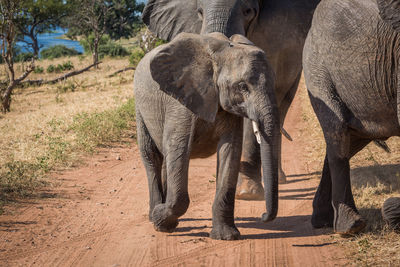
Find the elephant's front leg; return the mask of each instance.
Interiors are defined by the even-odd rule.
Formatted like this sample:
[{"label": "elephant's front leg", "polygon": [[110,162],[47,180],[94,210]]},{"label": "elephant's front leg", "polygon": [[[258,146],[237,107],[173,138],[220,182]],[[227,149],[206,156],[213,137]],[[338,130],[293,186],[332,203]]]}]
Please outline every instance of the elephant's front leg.
[{"label": "elephant's front leg", "polygon": [[240,233],[234,223],[234,213],[235,195],[241,152],[243,131],[242,130],[242,119],[233,115],[232,116],[232,128],[222,135],[218,144],[217,175],[216,193],[212,210],[213,216],[212,220],[213,224],[213,228],[209,236],[214,239],[233,240],[240,238]]}]

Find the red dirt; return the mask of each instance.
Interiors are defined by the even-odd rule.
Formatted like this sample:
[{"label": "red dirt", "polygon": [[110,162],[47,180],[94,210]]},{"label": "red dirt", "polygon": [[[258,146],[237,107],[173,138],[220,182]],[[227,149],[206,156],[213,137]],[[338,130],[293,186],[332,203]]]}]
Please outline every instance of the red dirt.
[{"label": "red dirt", "polygon": [[[211,230],[211,208],[215,192],[215,173],[216,163],[215,156],[207,159],[191,161],[189,189],[191,204],[188,211],[180,220],[180,224],[174,233],[169,234],[156,232],[148,219],[148,192],[145,174],[136,145],[131,148],[116,148],[104,151],[88,160],[87,166],[55,175],[55,179],[60,182],[60,186],[51,191],[46,198],[8,208],[8,215],[0,216],[0,266],[180,266],[328,266],[347,265],[342,252],[334,243],[329,234],[331,230],[316,230],[311,227],[310,220],[312,198],[318,183],[307,171],[301,156],[305,153],[299,137],[293,142],[284,141],[283,152],[284,167],[288,176],[288,183],[280,186],[279,215],[273,222],[263,223],[258,221],[265,208],[264,202],[236,201],[235,213],[237,226],[243,237],[238,241],[217,241],[209,238],[208,234]],[[285,128],[294,138],[302,126],[300,121],[301,105],[297,96],[288,115]]]}]

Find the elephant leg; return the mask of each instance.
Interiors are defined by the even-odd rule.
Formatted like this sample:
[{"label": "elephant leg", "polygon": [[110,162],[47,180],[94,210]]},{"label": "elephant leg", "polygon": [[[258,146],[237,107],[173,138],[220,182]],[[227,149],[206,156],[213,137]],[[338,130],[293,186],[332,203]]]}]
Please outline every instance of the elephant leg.
[{"label": "elephant leg", "polygon": [[163,199],[163,203],[165,203],[167,192],[167,171],[166,162],[164,159],[162,167],[162,180],[161,178],[162,184]]},{"label": "elephant leg", "polygon": [[235,194],[238,176],[241,151],[243,130],[242,129],[242,119],[232,115],[232,129],[236,129],[233,131],[227,132],[222,135],[218,144],[217,159],[217,176],[216,193],[212,210],[213,217],[212,218],[213,227],[209,237],[214,239],[233,240],[240,238],[240,233],[234,223],[234,216]]},{"label": "elephant leg", "polygon": [[[282,128],[284,124],[285,119],[290,106],[294,98],[298,88],[299,83],[301,76],[301,69],[289,90],[287,92],[282,100],[279,105],[280,127]],[[286,183],[286,175],[283,170],[282,165],[282,136],[281,134],[280,138],[278,150],[278,167],[279,183],[282,184]]]},{"label": "elephant leg", "polygon": [[149,220],[153,221],[152,214],[155,206],[163,202],[163,197],[161,179],[162,157],[161,153],[159,152],[150,135],[145,125],[139,112],[137,112],[137,135],[139,147],[143,163],[145,167],[148,180],[149,194]]},{"label": "elephant leg", "polygon": [[184,214],[189,207],[188,182],[188,172],[190,153],[190,137],[191,135],[187,129],[190,129],[190,126],[184,127],[185,123],[182,127],[183,129],[177,127],[173,127],[165,132],[163,142],[164,146],[163,150],[165,163],[166,175],[166,183],[162,186],[166,193],[165,203],[162,203],[155,206],[152,216],[155,229],[162,232],[172,232],[178,226],[178,218]]},{"label": "elephant leg", "polygon": [[[321,180],[313,200],[313,211],[312,215],[311,222],[314,228],[331,227],[333,226],[334,216],[334,210],[332,204],[332,183],[328,160],[327,155],[325,157]],[[351,158],[352,157],[366,146],[371,140],[360,139],[351,135],[350,140],[350,149],[349,153]]]},{"label": "elephant leg", "polygon": [[255,137],[253,130],[252,122],[248,119],[244,119],[244,128],[243,149],[243,153],[242,160],[240,163],[240,170],[236,194],[236,199],[253,200],[264,200],[264,191],[263,187],[261,183],[261,166],[260,151],[260,147]]},{"label": "elephant leg", "polygon": [[332,198],[332,185],[330,172],[329,167],[329,162],[327,156],[325,157],[321,180],[313,200],[313,211],[311,221],[313,228],[332,227],[333,225],[334,211],[331,204]]},{"label": "elephant leg", "polygon": [[[340,140],[333,141],[333,140],[327,141],[327,154],[332,181],[332,204],[334,212],[333,225],[335,232],[342,234],[355,234],[362,230],[366,225],[365,221],[360,216],[355,204],[351,188],[350,173],[350,168],[349,161],[355,150],[354,146],[351,145],[351,138],[348,133]],[[361,144],[356,147],[361,147]]]}]

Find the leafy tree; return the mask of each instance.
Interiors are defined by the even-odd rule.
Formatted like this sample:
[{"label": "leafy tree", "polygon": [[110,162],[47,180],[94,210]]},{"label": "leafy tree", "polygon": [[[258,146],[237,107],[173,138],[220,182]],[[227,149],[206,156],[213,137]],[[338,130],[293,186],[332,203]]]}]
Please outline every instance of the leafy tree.
[{"label": "leafy tree", "polygon": [[73,8],[72,16],[68,18],[68,27],[70,30],[70,35],[83,35],[89,45],[90,50],[93,58],[93,63],[97,63],[99,59],[98,51],[100,42],[105,34],[109,35],[113,39],[118,39],[122,37],[131,37],[134,33],[135,25],[140,23],[140,13],[143,9],[144,5],[143,3],[137,3],[136,0],[71,0],[71,4]]},{"label": "leafy tree", "polygon": [[8,81],[1,83],[0,92],[0,99],[2,106],[2,112],[10,112],[11,96],[13,89],[29,75],[34,69],[34,58],[26,70],[21,76],[17,77],[16,76],[14,68],[15,54],[15,45],[17,34],[17,28],[18,22],[22,20],[25,15],[22,11],[23,0],[0,0],[0,48],[1,56],[5,65],[8,78]]},{"label": "leafy tree", "polygon": [[38,42],[38,35],[56,29],[56,27],[60,25],[62,18],[68,15],[69,7],[64,0],[22,0],[21,12],[25,15],[19,19],[17,26],[19,33],[19,41],[25,42],[31,48],[35,56],[38,57],[40,48]]}]

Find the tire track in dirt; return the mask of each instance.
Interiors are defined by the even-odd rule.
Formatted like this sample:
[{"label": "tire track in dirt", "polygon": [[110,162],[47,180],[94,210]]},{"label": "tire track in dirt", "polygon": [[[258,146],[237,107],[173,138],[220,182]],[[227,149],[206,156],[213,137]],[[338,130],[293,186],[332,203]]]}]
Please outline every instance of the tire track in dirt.
[{"label": "tire track in dirt", "polygon": [[[0,243],[0,265],[11,266],[221,266],[334,266],[346,264],[341,252],[333,243],[329,230],[316,230],[311,227],[310,218],[312,200],[318,181],[308,174],[306,166],[302,159],[304,152],[300,131],[302,125],[298,118],[301,113],[301,104],[297,96],[288,115],[285,127],[295,139],[291,144],[284,140],[283,153],[283,163],[288,176],[288,183],[280,186],[280,206],[277,220],[263,224],[259,219],[265,208],[265,202],[236,201],[235,212],[237,226],[242,234],[242,241],[219,241],[208,238],[208,234],[211,230],[211,209],[215,191],[215,173],[216,163],[215,156],[206,159],[192,160],[190,168],[189,189],[191,204],[187,213],[181,218],[179,226],[173,234],[157,233],[148,221],[148,192],[145,172],[136,146],[130,149],[120,148],[105,150],[88,160],[87,166],[55,175],[55,179],[61,182],[61,188],[54,189],[58,197],[25,204],[16,209],[12,210],[12,214],[0,216],[0,240],[6,240]],[[118,155],[123,160],[116,160]]]}]

